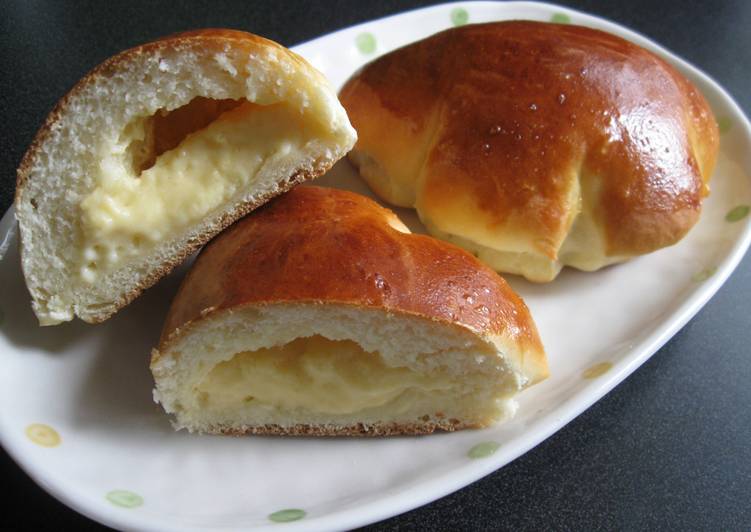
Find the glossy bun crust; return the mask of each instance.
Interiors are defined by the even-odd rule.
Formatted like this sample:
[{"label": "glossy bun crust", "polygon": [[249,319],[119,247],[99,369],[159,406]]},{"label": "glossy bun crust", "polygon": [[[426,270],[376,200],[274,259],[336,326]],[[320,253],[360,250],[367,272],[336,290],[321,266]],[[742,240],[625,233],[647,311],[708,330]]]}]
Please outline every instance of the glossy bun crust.
[{"label": "glossy bun crust", "polygon": [[498,270],[522,274],[533,281],[550,281],[565,264],[589,271],[676,243],[696,223],[718,152],[719,136],[715,120],[704,97],[683,75],[656,55],[619,37],[584,27],[519,21],[464,26],[449,30],[380,57],[349,80],[339,95],[360,138],[350,158],[377,195],[396,205],[414,207],[431,233],[463,245]]},{"label": "glossy bun crust", "polygon": [[531,384],[547,376],[547,362],[534,322],[524,302],[502,278],[471,255],[454,246],[424,235],[412,234],[392,212],[363,196],[346,191],[309,186],[295,188],[231,226],[206,246],[187,275],[166,319],[160,343],[162,347],[185,326],[210,314],[252,305],[286,304],[310,302],[347,305],[421,317],[459,327],[481,336],[513,347],[505,356],[519,357],[518,364]]},{"label": "glossy bun crust", "polygon": [[[155,397],[175,419],[175,427],[209,433],[350,436],[417,434],[484,426],[514,415],[513,395],[549,375],[545,354],[528,308],[503,279],[469,253],[432,237],[410,233],[394,214],[366,197],[340,190],[299,186],[261,207],[220,234],[203,249],[175,297],[151,363],[156,385]],[[314,336],[328,341],[323,361],[302,363],[281,354],[277,349]],[[216,371],[234,360],[256,360],[260,349],[274,349],[272,368],[236,365],[220,385],[207,387]],[[380,360],[381,365],[359,372],[356,359],[336,350],[340,340],[358,345],[365,360]],[[274,397],[258,382],[241,381],[251,375],[263,375],[264,383],[273,383]],[[231,403],[216,399],[230,389],[241,390]],[[403,385],[404,372],[420,376],[420,383]],[[334,401],[351,406],[352,411],[322,406]],[[384,385],[384,368],[401,376]],[[401,390],[390,399],[378,399],[383,390]],[[301,395],[301,403],[291,408],[288,402]],[[335,399],[342,389],[351,391],[343,398]],[[295,375],[305,377],[290,384]]]}]

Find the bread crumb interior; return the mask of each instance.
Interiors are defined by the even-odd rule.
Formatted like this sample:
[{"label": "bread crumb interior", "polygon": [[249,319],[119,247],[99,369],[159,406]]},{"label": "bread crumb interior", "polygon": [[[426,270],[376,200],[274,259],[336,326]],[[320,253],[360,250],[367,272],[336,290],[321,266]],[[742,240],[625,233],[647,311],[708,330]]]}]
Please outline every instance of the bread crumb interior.
[{"label": "bread crumb interior", "polygon": [[123,260],[146,252],[165,239],[174,237],[226,205],[227,201],[248,191],[265,169],[290,167],[302,158],[307,143],[321,134],[300,111],[285,103],[260,105],[244,100],[195,98],[189,104],[171,111],[159,110],[154,115],[131,121],[115,140],[102,141],[103,158],[92,192],[81,201],[80,220],[82,239],[79,273],[84,282],[95,283],[103,270],[113,270]]}]

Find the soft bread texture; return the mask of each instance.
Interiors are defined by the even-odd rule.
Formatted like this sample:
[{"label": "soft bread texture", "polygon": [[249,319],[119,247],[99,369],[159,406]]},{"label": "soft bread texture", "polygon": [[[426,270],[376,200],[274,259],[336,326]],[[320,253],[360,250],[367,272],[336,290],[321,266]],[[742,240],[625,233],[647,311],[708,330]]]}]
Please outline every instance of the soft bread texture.
[{"label": "soft bread texture", "polygon": [[419,434],[487,425],[514,413],[513,394],[547,376],[547,361],[536,329],[526,305],[497,274],[462,249],[430,237],[411,234],[393,213],[362,196],[343,191],[304,186],[296,188],[231,226],[204,248],[185,279],[169,311],[158,348],[153,351],[151,367],[156,383],[155,398],[175,419],[175,426],[193,431],[230,434],[359,435]]},{"label": "soft bread texture", "polygon": [[16,196],[16,213],[20,226],[23,268],[36,315],[43,326],[73,319],[74,315],[93,323],[107,319],[233,221],[300,182],[323,174],[354,145],[356,135],[327,80],[299,56],[271,41],[244,32],[228,30],[200,30],[165,38],[124,52],[104,62],[87,75],[55,106],[19,166]]},{"label": "soft bread texture", "polygon": [[565,264],[589,271],[676,243],[696,223],[718,152],[719,138],[715,119],[704,97],[683,75],[653,53],[615,36],[589,28],[533,22],[513,21],[457,27],[379,57],[351,78],[339,94],[360,139],[349,157],[378,196],[396,205],[414,208],[431,233],[466,248],[497,270],[523,275],[531,281],[551,281]]}]

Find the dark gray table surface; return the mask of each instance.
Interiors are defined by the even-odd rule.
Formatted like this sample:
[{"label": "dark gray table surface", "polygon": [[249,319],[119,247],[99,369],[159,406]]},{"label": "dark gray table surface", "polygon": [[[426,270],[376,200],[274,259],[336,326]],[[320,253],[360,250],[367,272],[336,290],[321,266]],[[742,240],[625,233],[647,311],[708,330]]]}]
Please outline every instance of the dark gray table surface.
[{"label": "dark gray table surface", "polygon": [[[631,377],[561,431],[508,466],[448,497],[367,528],[374,530],[636,529],[751,530],[751,382],[749,297],[751,286],[751,259],[747,256],[726,284],[696,317]],[[1,0],[0,5],[0,210],[5,211],[12,202],[16,165],[51,106],[90,68],[120,50],[177,31],[205,26],[244,28],[289,46],[350,25],[431,3],[415,1],[304,1],[84,2]],[[745,0],[713,2],[640,0],[607,2],[593,1],[560,2],[608,18],[647,35],[707,72],[729,91],[748,115],[751,110],[751,3]],[[3,487],[0,529],[82,530],[102,528],[63,506],[34,483],[0,450],[0,472]]]}]

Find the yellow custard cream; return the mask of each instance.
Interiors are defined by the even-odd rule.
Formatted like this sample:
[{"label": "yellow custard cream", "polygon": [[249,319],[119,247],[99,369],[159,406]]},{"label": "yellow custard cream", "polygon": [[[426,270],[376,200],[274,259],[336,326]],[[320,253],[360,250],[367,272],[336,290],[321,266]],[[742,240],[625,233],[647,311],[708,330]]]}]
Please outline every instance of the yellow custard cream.
[{"label": "yellow custard cream", "polygon": [[334,341],[318,336],[295,340],[283,346],[238,354],[231,359],[216,365],[197,388],[200,400],[209,408],[235,407],[244,403],[262,404],[288,410],[299,409],[322,414],[347,414],[385,405],[395,400],[406,390],[428,393],[451,388],[451,380],[448,375],[438,374],[430,375],[420,374],[404,367],[391,367],[386,365],[378,354],[366,352],[352,341]]},{"label": "yellow custard cream", "polygon": [[313,134],[303,122],[301,113],[283,104],[261,106],[246,102],[238,102],[234,107],[218,116],[204,128],[189,134],[175,147],[157,156],[152,166],[139,173],[131,160],[133,143],[143,142],[151,122],[146,118],[129,126],[111,156],[102,162],[100,178],[96,188],[81,204],[81,223],[86,244],[81,265],[81,276],[90,283],[96,280],[98,270],[113,268],[125,253],[133,255],[166,237],[174,236],[205,216],[252,183],[265,162],[290,156],[302,149]]}]

